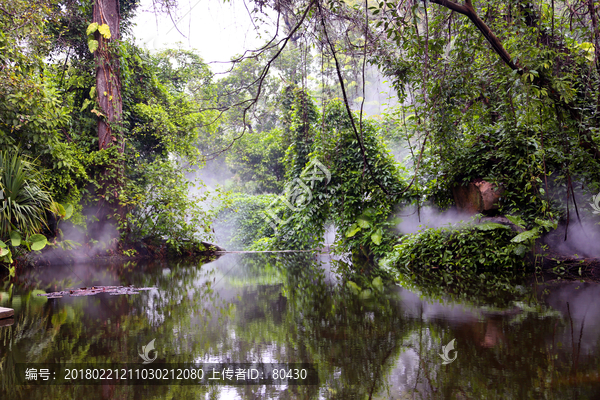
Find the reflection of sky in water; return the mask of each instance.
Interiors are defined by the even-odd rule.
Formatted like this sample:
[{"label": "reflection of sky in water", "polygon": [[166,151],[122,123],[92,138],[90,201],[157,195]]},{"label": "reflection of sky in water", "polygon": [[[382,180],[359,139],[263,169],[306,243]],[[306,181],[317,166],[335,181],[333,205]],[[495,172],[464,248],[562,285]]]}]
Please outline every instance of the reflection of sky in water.
[{"label": "reflection of sky in water", "polygon": [[[5,363],[4,375],[14,359],[97,358],[107,357],[114,361],[140,362],[137,355],[142,346],[154,338],[160,362],[309,362],[317,364],[321,375],[321,388],[267,387],[237,387],[199,388],[194,398],[232,399],[303,398],[293,392],[298,389],[308,398],[361,398],[388,399],[455,396],[462,391],[475,398],[498,395],[485,383],[501,379],[503,391],[516,398],[528,398],[536,390],[555,394],[555,398],[570,398],[581,390],[592,398],[599,393],[597,371],[599,362],[600,303],[599,285],[570,283],[529,290],[526,294],[502,309],[472,300],[458,302],[447,298],[433,299],[395,285],[387,294],[361,300],[345,288],[345,283],[336,272],[339,258],[327,254],[313,255],[274,254],[266,255],[228,254],[211,263],[202,265],[152,264],[134,266],[123,272],[113,266],[80,266],[55,270],[51,286],[78,280],[87,285],[129,285],[158,288],[132,296],[97,296],[55,299],[45,303],[31,303],[26,290],[16,286],[12,301],[16,314],[13,329],[1,328],[0,361]],[[444,366],[439,354],[451,339],[456,339],[456,361]],[[50,274],[21,277],[46,289],[44,281]],[[65,389],[58,389],[33,398],[63,398]],[[6,295],[1,295],[2,306],[9,306]],[[526,299],[541,299],[537,304]]]}]

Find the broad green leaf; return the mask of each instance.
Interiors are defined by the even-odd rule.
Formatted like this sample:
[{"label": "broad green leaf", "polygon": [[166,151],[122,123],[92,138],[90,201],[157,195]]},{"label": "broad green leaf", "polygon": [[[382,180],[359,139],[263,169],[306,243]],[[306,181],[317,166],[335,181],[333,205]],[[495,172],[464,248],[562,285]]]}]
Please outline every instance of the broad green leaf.
[{"label": "broad green leaf", "polygon": [[89,25],[86,30],[86,35],[90,35],[94,33],[99,28],[99,24],[95,22]]},{"label": "broad green leaf", "polygon": [[372,240],[374,244],[379,245],[381,244],[381,242],[383,235],[381,228],[371,235],[371,240]]},{"label": "broad green leaf", "polygon": [[93,53],[98,49],[99,44],[100,43],[96,40],[91,39],[93,40],[88,40],[88,47],[90,52]]},{"label": "broad green leaf", "polygon": [[29,241],[31,244],[31,249],[35,251],[38,251],[42,249],[46,246],[47,242],[47,238],[44,236],[40,234],[34,234],[29,237]]},{"label": "broad green leaf", "polygon": [[64,207],[65,211],[65,214],[64,219],[66,220],[70,218],[73,214],[74,209],[72,204],[68,204]]},{"label": "broad green leaf", "polygon": [[362,215],[358,217],[357,222],[358,226],[359,226],[366,229],[366,228],[370,227],[370,222],[368,217]]},{"label": "broad green leaf", "polygon": [[383,283],[381,277],[377,276],[379,277],[375,277],[372,282],[373,287],[379,291],[382,291],[383,289]]},{"label": "broad green leaf", "polygon": [[502,224],[490,222],[486,222],[476,226],[477,229],[484,231],[488,231],[498,229],[511,229],[507,226]]},{"label": "broad green leaf", "polygon": [[0,248],[6,248],[7,246],[5,242],[4,244],[4,242],[0,240]]},{"label": "broad green leaf", "polygon": [[86,110],[84,109],[87,108],[91,102],[89,99],[84,99],[84,101],[81,108],[80,107],[80,111]]},{"label": "broad green leaf", "polygon": [[14,230],[10,232],[11,243],[13,247],[15,247],[20,246],[22,239],[20,233],[17,231]]},{"label": "broad green leaf", "polygon": [[358,294],[361,292],[361,288],[355,283],[351,281],[349,281],[347,282],[347,286],[354,294]]},{"label": "broad green leaf", "polygon": [[525,224],[526,225],[524,221],[520,216],[516,216],[506,215],[506,218],[514,224],[521,228],[525,228]]},{"label": "broad green leaf", "polygon": [[555,221],[544,220],[537,218],[535,220],[536,224],[537,224],[547,229],[548,231],[553,230],[557,228],[557,222]]},{"label": "broad green leaf", "polygon": [[352,237],[358,232],[362,229],[356,225],[358,224],[355,223],[348,229],[345,235],[347,237]]},{"label": "broad green leaf", "polygon": [[521,244],[519,244],[514,250],[514,252],[516,255],[523,256],[526,252],[528,249],[528,247]]},{"label": "broad green leaf", "polygon": [[377,211],[373,208],[369,207],[370,208],[365,209],[363,213],[363,215],[368,216],[366,217],[371,217],[375,216]]},{"label": "broad green leaf", "polygon": [[536,228],[523,232],[516,236],[511,240],[511,242],[516,243],[521,243],[531,239],[535,239],[539,237],[540,233],[538,228],[536,226]]},{"label": "broad green leaf", "polygon": [[99,34],[100,33],[105,39],[109,39],[111,38],[111,34],[109,25],[105,24],[103,24],[98,27]]},{"label": "broad green leaf", "polygon": [[359,294],[359,298],[363,300],[364,300],[368,299],[372,297],[372,293],[370,289],[365,289]]},{"label": "broad green leaf", "polygon": [[63,206],[60,203],[54,202],[51,207],[51,211],[62,218],[64,218],[65,214],[65,210]]},{"label": "broad green leaf", "polygon": [[1,248],[0,249],[0,257],[3,257],[9,254],[10,252],[11,251],[7,248],[3,248],[5,247]]}]

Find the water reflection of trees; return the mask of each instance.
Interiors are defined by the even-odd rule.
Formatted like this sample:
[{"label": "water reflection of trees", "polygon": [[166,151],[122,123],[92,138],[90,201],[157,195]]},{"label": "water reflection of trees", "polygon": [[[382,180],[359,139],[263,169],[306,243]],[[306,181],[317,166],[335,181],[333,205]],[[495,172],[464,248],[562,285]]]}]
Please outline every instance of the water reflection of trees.
[{"label": "water reflection of trees", "polygon": [[[328,398],[353,399],[367,398],[378,391],[403,346],[403,338],[414,328],[415,322],[404,318],[397,311],[395,300],[382,295],[367,302],[361,301],[349,292],[325,283],[322,269],[314,261],[314,256],[303,254],[269,257],[244,257],[245,270],[260,273],[262,264],[273,263],[282,278],[281,290],[266,290],[260,287],[247,291],[237,305],[236,330],[244,340],[251,341],[258,337],[263,342],[276,344],[273,355],[283,362],[308,362],[317,364],[322,385],[321,394]],[[316,388],[297,388],[298,392],[316,394]],[[264,315],[264,318],[245,318],[249,315]]]},{"label": "water reflection of trees", "polygon": [[[151,264],[121,270],[115,283],[142,287],[155,286],[158,290],[133,296],[99,296],[42,302],[27,294],[19,296],[20,306],[13,327],[0,328],[0,362],[3,392],[16,398],[47,399],[79,396],[88,399],[219,398],[225,391],[243,399],[298,399],[327,398],[338,399],[397,398],[401,395],[419,398],[595,398],[600,364],[597,310],[585,311],[586,299],[569,304],[570,319],[564,310],[564,300],[573,299],[573,294],[553,291],[540,296],[537,291],[518,298],[527,302],[504,308],[477,307],[477,298],[465,303],[424,298],[406,290],[374,291],[370,299],[361,299],[343,286],[326,282],[323,271],[310,254],[287,254],[274,256],[256,255],[237,258],[228,256],[207,265]],[[137,362],[139,349],[153,338],[157,338],[158,362],[184,362],[189,360],[244,362],[307,362],[317,364],[321,386],[260,387],[256,386],[219,387],[185,386],[50,386],[33,389],[15,386],[11,371],[16,362]],[[450,365],[441,365],[441,346],[456,338],[458,359]],[[551,301],[556,310],[545,308],[541,299]]]}]

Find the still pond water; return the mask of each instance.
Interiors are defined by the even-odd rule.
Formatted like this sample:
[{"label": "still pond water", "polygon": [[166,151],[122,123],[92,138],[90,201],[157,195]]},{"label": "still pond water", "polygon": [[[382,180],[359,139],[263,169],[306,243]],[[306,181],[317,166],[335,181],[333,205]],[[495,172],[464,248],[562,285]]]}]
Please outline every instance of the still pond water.
[{"label": "still pond water", "polygon": [[[0,294],[0,306],[15,308],[13,324],[0,327],[0,398],[5,399],[451,399],[600,399],[600,285],[573,282],[553,285],[524,284],[501,299],[470,298],[460,300],[450,295],[425,296],[418,287],[404,288],[396,285],[367,296],[353,294],[336,273],[343,263],[325,254],[317,255],[303,254],[228,254],[211,263],[153,262],[106,265],[82,265],[33,271],[19,278],[20,282]],[[21,366],[36,363],[120,363],[141,366],[143,347],[154,339],[155,351],[149,353],[159,363],[311,363],[318,374],[318,385],[116,385],[109,382],[99,385],[22,385]],[[37,295],[41,289],[47,292],[93,285],[118,285],[155,288],[135,294],[82,296],[47,299]],[[454,340],[454,350],[446,353],[451,362],[443,365],[443,347]]]}]

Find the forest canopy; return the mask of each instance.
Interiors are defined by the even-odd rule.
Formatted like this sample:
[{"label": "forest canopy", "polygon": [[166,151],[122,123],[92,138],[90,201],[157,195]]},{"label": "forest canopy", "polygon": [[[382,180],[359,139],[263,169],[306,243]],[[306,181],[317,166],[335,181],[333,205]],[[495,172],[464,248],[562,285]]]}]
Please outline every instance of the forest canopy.
[{"label": "forest canopy", "polygon": [[[140,251],[132,244],[153,239],[163,240],[178,253],[203,240],[214,240],[215,225],[236,223],[233,243],[246,248],[269,249],[313,248],[322,244],[327,225],[334,225],[339,250],[376,261],[393,252],[410,251],[398,245],[398,225],[404,208],[430,206],[443,210],[456,204],[456,188],[483,180],[502,190],[502,204],[491,214],[512,216],[529,235],[523,241],[490,228],[490,247],[508,249],[503,264],[513,264],[534,247],[534,240],[560,226],[574,225],[599,222],[587,200],[600,191],[600,52],[599,5],[591,0],[561,1],[362,1],[250,1],[246,5],[258,29],[268,26],[273,35],[264,45],[232,58],[228,72],[216,76],[199,52],[179,47],[150,52],[136,44],[131,25],[138,6],[134,1],[20,0],[0,3],[0,134],[3,197],[10,199],[2,210],[1,236],[4,261],[10,263],[12,254],[29,251],[35,242],[65,247],[76,245],[63,239],[60,227],[75,227],[86,234],[78,242],[110,241],[112,251]],[[314,187],[293,201],[306,201],[301,207],[283,207],[275,195],[289,196],[309,166],[317,166],[331,175],[324,187]],[[225,183],[209,193],[200,181],[194,190],[194,180],[207,162],[227,166]],[[391,100],[373,99],[381,80],[386,80]],[[174,13],[176,2],[154,2],[156,13]],[[10,169],[30,172],[17,181]],[[501,262],[481,255],[481,265]]]}]

